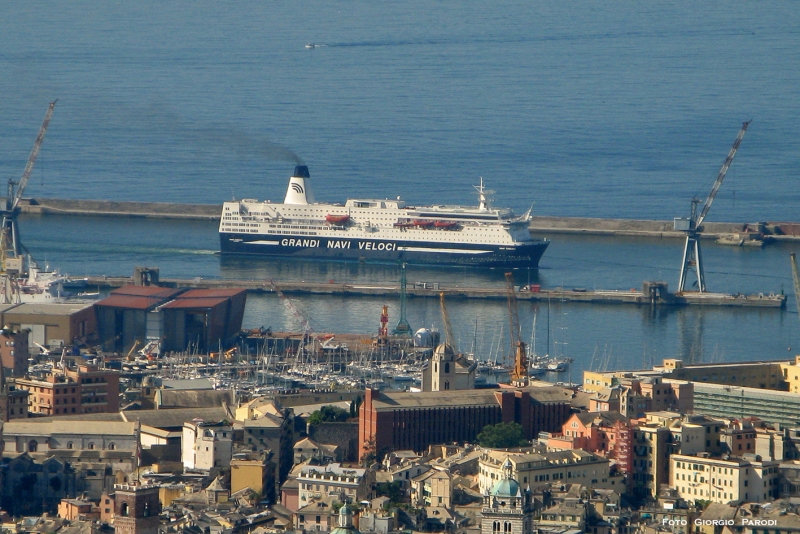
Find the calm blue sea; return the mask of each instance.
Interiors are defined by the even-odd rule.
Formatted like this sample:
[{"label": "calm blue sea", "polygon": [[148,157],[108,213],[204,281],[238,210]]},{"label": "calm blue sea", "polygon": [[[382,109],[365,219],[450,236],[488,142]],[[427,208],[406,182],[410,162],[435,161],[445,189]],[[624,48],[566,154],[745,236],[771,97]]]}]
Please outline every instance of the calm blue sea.
[{"label": "calm blue sea", "polygon": [[[408,2],[222,2],[191,4],[152,2],[11,2],[0,7],[0,177],[19,178],[49,101],[59,100],[26,196],[211,203],[234,198],[281,199],[296,159],[309,164],[318,199],[341,200],[349,196],[403,197],[413,203],[475,203],[472,187],[482,177],[496,192],[497,204],[548,215],[667,219],[688,214],[690,199],[707,193],[743,121],[753,121],[707,220],[712,221],[800,220],[800,10],[791,2],[597,2]],[[550,306],[552,340],[587,368],[593,354],[605,353],[610,366],[630,366],[676,354],[693,360],[774,358],[800,351],[800,328],[793,300],[786,311],[677,310],[660,313],[621,307]],[[219,259],[215,224],[25,217],[22,230],[25,243],[38,258],[73,274],[124,274],[138,264],[158,265],[165,276],[395,280],[397,269],[329,264],[301,266]],[[643,279],[662,278],[676,285],[680,242],[557,236],[532,278],[548,286],[637,288]],[[706,246],[707,279],[711,290],[752,292],[791,291],[787,244],[756,251]],[[381,300],[297,299],[318,330],[376,331]],[[464,346],[477,342],[483,352],[492,352],[492,335],[506,321],[504,304],[452,303]],[[280,303],[265,297],[251,299],[246,320],[249,326],[297,327]],[[408,276],[453,283],[502,283],[502,273],[419,271]],[[411,302],[408,312],[414,328],[439,322],[434,302]],[[537,313],[538,344],[546,335],[541,308]],[[530,336],[534,309],[520,310]]]}]

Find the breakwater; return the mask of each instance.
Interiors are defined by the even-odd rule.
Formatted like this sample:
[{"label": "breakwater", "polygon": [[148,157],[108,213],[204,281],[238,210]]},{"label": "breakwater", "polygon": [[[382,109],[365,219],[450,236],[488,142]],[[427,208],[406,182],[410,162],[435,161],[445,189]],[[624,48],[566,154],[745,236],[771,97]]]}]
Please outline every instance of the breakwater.
[{"label": "breakwater", "polygon": [[[223,206],[208,204],[189,204],[146,202],[126,202],[95,200],[78,200],[39,198],[24,199],[20,204],[21,212],[26,214],[112,217],[127,217],[218,221]],[[631,236],[665,238],[683,238],[686,234],[673,230],[673,221],[618,219],[605,219],[574,217],[533,216],[530,225],[531,232],[538,234],[571,234]],[[760,232],[774,239],[800,240],[800,223],[761,223],[757,225],[745,223],[708,222],[703,225],[702,237],[715,239],[727,235],[754,232]]]}]

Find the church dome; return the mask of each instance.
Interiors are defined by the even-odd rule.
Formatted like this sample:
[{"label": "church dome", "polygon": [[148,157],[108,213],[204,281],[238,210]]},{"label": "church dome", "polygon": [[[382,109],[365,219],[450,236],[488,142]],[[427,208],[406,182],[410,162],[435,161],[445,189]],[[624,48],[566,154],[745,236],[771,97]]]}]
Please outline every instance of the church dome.
[{"label": "church dome", "polygon": [[346,504],[342,506],[339,512],[339,522],[337,527],[332,530],[330,534],[361,534],[359,530],[353,525],[353,520],[352,511],[349,506]]},{"label": "church dome", "polygon": [[502,466],[504,473],[504,478],[496,482],[490,491],[490,495],[494,497],[510,498],[520,496],[520,484],[512,477],[513,467],[510,459],[506,458],[506,459]]},{"label": "church dome", "polygon": [[513,479],[503,479],[496,482],[490,492],[490,496],[509,498],[518,496],[520,489],[519,483]]}]

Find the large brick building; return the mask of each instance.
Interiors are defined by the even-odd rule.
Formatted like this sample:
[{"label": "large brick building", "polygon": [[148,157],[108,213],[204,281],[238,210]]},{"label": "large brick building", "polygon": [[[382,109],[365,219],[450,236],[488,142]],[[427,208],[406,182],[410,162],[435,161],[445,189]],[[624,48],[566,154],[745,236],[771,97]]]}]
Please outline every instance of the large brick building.
[{"label": "large brick building", "polygon": [[368,389],[359,414],[359,456],[372,451],[379,454],[387,450],[409,450],[424,451],[430,444],[473,441],[486,425],[515,422],[522,425],[526,439],[533,439],[540,431],[557,432],[569,416],[572,391],[549,385],[521,387],[486,390],[465,390],[413,393],[380,392]]}]

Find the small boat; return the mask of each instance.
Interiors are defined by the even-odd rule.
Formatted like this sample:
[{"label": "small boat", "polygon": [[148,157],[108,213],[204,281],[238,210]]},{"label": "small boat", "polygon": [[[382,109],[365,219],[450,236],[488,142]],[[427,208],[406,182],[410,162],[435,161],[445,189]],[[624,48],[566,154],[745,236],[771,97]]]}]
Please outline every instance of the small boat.
[{"label": "small boat", "polygon": [[326,222],[333,224],[337,224],[339,225],[347,223],[350,219],[350,216],[345,214],[345,215],[328,214],[326,217]]},{"label": "small boat", "polygon": [[438,228],[442,228],[449,229],[454,228],[458,226],[458,222],[453,221],[438,220],[434,222],[434,226]]},{"label": "small boat", "polygon": [[547,372],[563,372],[567,371],[572,360],[571,358],[553,358],[548,361],[547,366]]},{"label": "small boat", "polygon": [[430,227],[434,225],[434,221],[428,220],[413,220],[412,223],[414,226],[421,227]]},{"label": "small boat", "polygon": [[394,227],[401,228],[409,228],[414,226],[414,224],[410,222],[396,222],[398,223],[394,223]]}]

